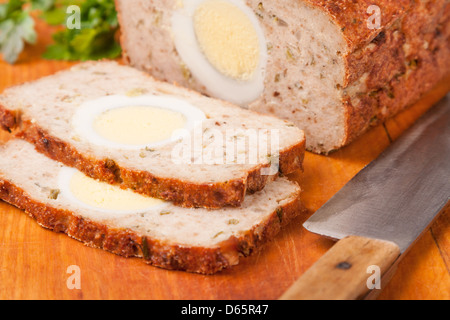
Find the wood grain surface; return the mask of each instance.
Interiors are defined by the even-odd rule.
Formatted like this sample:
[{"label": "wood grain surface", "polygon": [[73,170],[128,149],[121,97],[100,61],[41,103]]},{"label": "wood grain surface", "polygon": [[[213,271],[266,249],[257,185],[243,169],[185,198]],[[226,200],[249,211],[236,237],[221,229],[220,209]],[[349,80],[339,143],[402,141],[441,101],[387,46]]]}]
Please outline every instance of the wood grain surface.
[{"label": "wood grain surface", "polygon": [[385,276],[394,265],[400,255],[400,249],[397,244],[391,242],[355,236],[348,236],[335,244],[330,250],[325,253],[323,257],[310,268],[281,296],[280,300],[359,300],[363,299],[372,293],[367,283],[369,281],[367,272],[368,266],[378,266],[381,283]]},{"label": "wood grain surface", "polygon": [[[382,126],[375,127],[350,146],[327,157],[308,153],[305,160],[305,170],[290,177],[299,182],[304,190],[303,200],[309,212],[296,220],[260,252],[252,257],[244,259],[239,266],[213,276],[205,276],[164,270],[145,265],[138,259],[127,259],[99,250],[89,248],[63,234],[57,234],[42,228],[24,213],[0,201],[0,299],[254,299],[277,299],[309,268],[333,246],[334,242],[308,232],[302,228],[302,223],[329,199],[365,166],[373,160],[394,140],[421,115],[450,91],[450,75],[419,102]],[[441,216],[410,250],[400,263],[390,283],[382,283],[382,291],[378,299],[450,299],[450,217],[448,212]],[[36,79],[68,67],[73,63],[41,60],[40,56],[51,39],[50,29],[38,22],[39,43],[32,47],[27,47],[17,64],[13,66],[0,62],[0,91],[9,86]],[[81,290],[67,288],[68,266],[79,266],[81,274]]]}]

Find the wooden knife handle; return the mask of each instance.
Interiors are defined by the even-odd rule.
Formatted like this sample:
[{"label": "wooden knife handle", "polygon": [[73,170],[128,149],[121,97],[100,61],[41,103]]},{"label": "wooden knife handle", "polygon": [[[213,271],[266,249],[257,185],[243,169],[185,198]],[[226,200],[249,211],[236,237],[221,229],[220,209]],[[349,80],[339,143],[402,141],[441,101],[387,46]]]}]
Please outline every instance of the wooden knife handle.
[{"label": "wooden knife handle", "polygon": [[335,245],[315,264],[307,271],[283,295],[279,300],[353,300],[365,298],[372,290],[372,285],[375,281],[378,272],[381,279],[391,268],[400,255],[400,249],[396,244],[391,242],[371,239],[361,237],[351,236],[340,241]]}]

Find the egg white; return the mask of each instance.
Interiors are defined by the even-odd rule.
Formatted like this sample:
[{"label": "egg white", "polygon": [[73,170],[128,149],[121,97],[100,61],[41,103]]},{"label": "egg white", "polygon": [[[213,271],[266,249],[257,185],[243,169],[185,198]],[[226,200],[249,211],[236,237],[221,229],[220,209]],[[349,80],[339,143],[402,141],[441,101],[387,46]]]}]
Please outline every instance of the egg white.
[{"label": "egg white", "polygon": [[193,19],[195,12],[199,5],[208,0],[184,0],[182,7],[175,11],[172,17],[172,29],[175,45],[179,55],[185,64],[197,80],[206,87],[210,94],[216,97],[242,106],[246,106],[258,98],[263,93],[264,87],[264,82],[268,56],[266,39],[257,17],[253,11],[241,0],[225,0],[241,10],[250,20],[258,36],[259,42],[259,63],[252,77],[247,81],[234,79],[223,74],[219,71],[210,63],[200,47],[196,37]]},{"label": "egg white", "polygon": [[[206,115],[203,111],[191,104],[183,100],[170,96],[160,96],[146,95],[135,97],[131,97],[123,95],[112,95],[93,100],[88,101],[79,106],[72,120],[72,125],[77,136],[94,144],[100,146],[117,149],[132,150],[141,150],[145,148],[153,148],[167,144],[183,137],[206,119]],[[185,127],[175,131],[171,138],[147,144],[139,145],[124,144],[109,140],[98,133],[94,128],[94,123],[97,117],[110,110],[118,108],[131,107],[134,106],[146,106],[154,108],[159,108],[180,113],[186,117]]]}]

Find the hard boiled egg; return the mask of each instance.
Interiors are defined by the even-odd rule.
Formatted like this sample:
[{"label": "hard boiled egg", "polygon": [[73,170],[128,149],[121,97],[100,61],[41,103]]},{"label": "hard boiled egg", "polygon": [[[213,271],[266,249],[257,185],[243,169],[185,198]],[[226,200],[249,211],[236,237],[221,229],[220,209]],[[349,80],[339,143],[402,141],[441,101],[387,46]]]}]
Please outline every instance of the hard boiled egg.
[{"label": "hard boiled egg", "polygon": [[262,93],[264,89],[264,81],[267,62],[267,46],[264,33],[254,12],[241,0],[182,0],[172,19],[172,30],[176,48],[181,58],[196,79],[204,85],[213,96],[244,106],[257,99]]},{"label": "hard boiled egg", "polygon": [[85,102],[77,110],[73,118],[73,125],[76,135],[96,145],[112,148],[130,150],[139,150],[161,146],[182,137],[181,135],[191,131],[206,119],[204,112],[190,103],[171,96],[161,96],[145,95],[134,97],[123,95],[113,95]]},{"label": "hard boiled egg", "polygon": [[168,203],[164,201],[157,199],[141,195],[129,190],[124,190],[117,186],[95,180],[86,176],[82,173],[72,168],[63,167],[59,173],[58,180],[60,195],[78,206],[86,209],[108,214],[112,213],[116,215],[126,215],[136,213],[143,213],[152,210],[162,210]]}]

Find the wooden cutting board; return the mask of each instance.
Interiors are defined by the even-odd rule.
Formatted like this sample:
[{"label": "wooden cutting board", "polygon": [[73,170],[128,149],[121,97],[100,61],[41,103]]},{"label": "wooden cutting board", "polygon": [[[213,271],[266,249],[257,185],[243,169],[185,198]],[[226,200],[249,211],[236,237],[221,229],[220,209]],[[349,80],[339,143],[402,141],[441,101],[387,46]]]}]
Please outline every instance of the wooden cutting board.
[{"label": "wooden cutting board", "polygon": [[[82,244],[62,234],[57,234],[42,228],[22,212],[0,201],[0,299],[277,299],[285,290],[332,246],[333,242],[308,232],[302,228],[302,223],[329,199],[366,165],[373,160],[394,140],[422,114],[450,91],[450,75],[419,102],[383,126],[375,127],[353,144],[327,157],[307,153],[304,173],[294,174],[291,178],[299,182],[304,190],[303,200],[309,212],[298,218],[259,253],[242,261],[239,266],[213,276],[207,276],[162,270],[144,264],[138,259],[125,259],[103,251],[86,247]],[[438,219],[403,259],[390,283],[384,284],[379,299],[450,299],[450,215],[448,211]],[[36,46],[28,47],[16,65],[10,66],[0,61],[0,91],[9,86],[41,77],[69,67],[72,63],[41,60],[40,56],[51,39],[49,29],[39,22],[38,29],[40,40]],[[81,278],[81,289],[68,289],[67,281],[72,274],[67,272],[70,265],[79,267]]]}]

